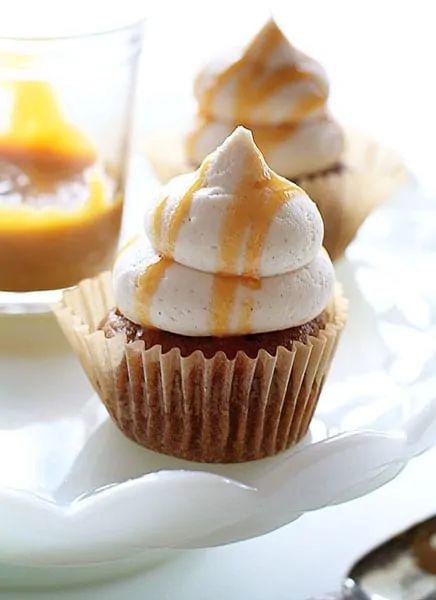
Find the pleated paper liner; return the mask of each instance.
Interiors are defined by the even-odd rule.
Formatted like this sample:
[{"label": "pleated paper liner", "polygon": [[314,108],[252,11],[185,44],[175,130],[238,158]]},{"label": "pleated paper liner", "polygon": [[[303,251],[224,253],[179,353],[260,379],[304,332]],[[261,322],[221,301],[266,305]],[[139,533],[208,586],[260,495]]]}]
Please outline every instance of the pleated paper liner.
[{"label": "pleated paper liner", "polygon": [[58,321],[80,360],[91,382],[115,423],[126,436],[151,450],[194,461],[209,462],[241,462],[273,455],[298,442],[307,432],[341,332],[346,320],[346,302],[339,287],[327,311],[327,324],[316,337],[309,337],[306,343],[294,342],[291,350],[279,346],[274,357],[262,349],[254,359],[240,351],[232,360],[221,351],[207,359],[200,350],[183,357],[177,347],[163,354],[160,345],[146,350],[143,341],[127,342],[123,333],[107,339],[97,326],[114,305],[109,273],[105,273],[96,278],[83,281],[78,287],[64,292],[63,300],[53,308]]},{"label": "pleated paper liner", "polygon": [[324,244],[333,261],[340,258],[368,215],[406,181],[407,170],[395,152],[386,148],[361,134],[348,132],[346,138],[346,145],[342,162],[346,168],[341,172],[326,174],[308,178],[300,178],[298,183],[317,205],[323,217],[325,229]]},{"label": "pleated paper liner", "polygon": [[[304,178],[299,178],[298,183],[317,204],[323,218],[325,227],[324,245],[334,261],[340,258],[347,246],[351,242],[360,226],[372,210],[405,182],[407,174],[406,169],[396,153],[359,133],[347,130],[345,149],[341,162],[345,168],[339,173],[322,174]],[[145,152],[159,180],[164,183],[176,175],[194,170],[192,166],[187,162],[183,145],[183,137],[179,132],[171,134],[167,133],[157,134],[147,140]]]}]

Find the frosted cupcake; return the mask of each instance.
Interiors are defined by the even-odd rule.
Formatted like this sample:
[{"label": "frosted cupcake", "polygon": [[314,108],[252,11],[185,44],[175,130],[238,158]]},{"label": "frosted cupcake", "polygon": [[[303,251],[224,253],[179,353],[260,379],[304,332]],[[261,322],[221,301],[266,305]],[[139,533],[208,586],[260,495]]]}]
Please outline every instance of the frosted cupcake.
[{"label": "frosted cupcake", "polygon": [[294,181],[303,175],[316,175],[327,170],[340,170],[344,145],[344,135],[342,129],[329,113],[327,107],[329,85],[326,74],[321,65],[292,46],[272,19],[262,29],[242,53],[223,57],[206,65],[196,78],[194,92],[198,108],[198,115],[193,128],[186,138],[186,154],[189,162],[195,167],[230,134],[236,125],[241,124],[251,129],[256,143],[271,168],[282,175]]},{"label": "frosted cupcake", "polygon": [[350,139],[328,110],[329,83],[323,67],[316,61],[293,47],[272,19],[261,30],[246,48],[235,53],[228,53],[206,65],[195,79],[194,93],[197,104],[197,115],[190,131],[184,138],[182,150],[176,153],[177,144],[170,141],[167,148],[157,140],[150,145],[149,156],[158,173],[165,179],[168,175],[198,167],[204,158],[227,138],[236,125],[243,125],[253,132],[254,139],[272,170],[302,186],[317,204],[325,224],[325,245],[333,259],[339,257],[370,210],[383,198],[394,183],[391,178],[393,167],[390,159],[380,165],[380,150],[356,137]]},{"label": "frosted cupcake", "polygon": [[300,440],[307,431],[345,319],[345,301],[335,287],[333,265],[322,247],[323,223],[315,204],[298,186],[272,172],[253,142],[251,133],[240,127],[192,173],[177,177],[161,189],[145,220],[145,234],[134,239],[122,252],[115,265],[112,280],[106,275],[66,292],[55,313],[114,421],[127,436],[152,450],[197,461],[216,462],[239,462],[276,454]]}]

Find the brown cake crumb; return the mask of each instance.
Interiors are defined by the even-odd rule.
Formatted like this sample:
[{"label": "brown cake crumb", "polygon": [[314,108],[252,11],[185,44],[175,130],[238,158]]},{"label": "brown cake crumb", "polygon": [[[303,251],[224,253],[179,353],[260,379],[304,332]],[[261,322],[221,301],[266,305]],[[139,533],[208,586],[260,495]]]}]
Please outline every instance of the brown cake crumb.
[{"label": "brown cake crumb", "polygon": [[325,327],[327,319],[325,312],[309,322],[299,326],[277,331],[256,334],[226,337],[200,337],[180,335],[157,329],[144,328],[134,323],[122,315],[118,309],[112,309],[98,328],[104,331],[106,337],[110,338],[120,333],[125,333],[128,343],[140,340],[144,341],[146,349],[158,345],[162,346],[162,351],[166,352],[175,347],[180,348],[182,356],[187,356],[197,350],[201,350],[207,359],[213,356],[218,352],[223,351],[230,360],[235,357],[238,351],[244,351],[250,358],[255,358],[260,350],[264,349],[272,355],[276,353],[277,347],[282,346],[290,350],[295,341],[305,343],[310,335],[316,336]]}]

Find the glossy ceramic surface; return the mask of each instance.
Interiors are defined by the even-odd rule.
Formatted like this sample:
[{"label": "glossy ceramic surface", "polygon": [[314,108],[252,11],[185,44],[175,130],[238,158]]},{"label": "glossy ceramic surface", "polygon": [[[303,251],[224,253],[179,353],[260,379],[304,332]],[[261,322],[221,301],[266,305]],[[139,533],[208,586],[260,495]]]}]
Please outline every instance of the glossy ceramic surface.
[{"label": "glossy ceramic surface", "polygon": [[430,205],[409,189],[370,217],[337,270],[350,300],[350,320],[308,437],[299,446],[276,457],[246,464],[213,466],[186,462],[149,452],[124,438],[109,420],[51,316],[0,316],[0,451],[3,459],[0,463],[0,563],[12,565],[53,566],[85,566],[112,561],[149,560],[157,549],[177,549],[218,545],[257,536],[298,518],[301,514],[363,495],[394,477],[409,459],[436,441],[436,425],[434,393],[436,378],[436,280],[430,275],[436,263],[436,242],[431,234]]}]

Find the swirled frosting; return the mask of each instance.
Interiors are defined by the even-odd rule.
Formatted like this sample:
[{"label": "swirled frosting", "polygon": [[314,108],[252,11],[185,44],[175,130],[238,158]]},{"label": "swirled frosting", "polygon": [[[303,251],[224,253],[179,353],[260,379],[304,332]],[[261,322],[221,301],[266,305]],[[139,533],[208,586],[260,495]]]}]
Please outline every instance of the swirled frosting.
[{"label": "swirled frosting", "polygon": [[224,336],[280,330],[306,323],[320,314],[327,304],[332,293],[334,276],[331,260],[322,248],[323,224],[316,206],[299,187],[274,173],[265,162],[248,130],[240,126],[214,153],[207,157],[196,172],[177,177],[162,188],[145,218],[145,234],[122,252],[114,268],[114,286],[117,304],[122,313],[136,323],[184,335],[207,336]]},{"label": "swirled frosting", "polygon": [[292,46],[272,19],[262,29],[244,51],[210,62],[197,76],[193,90],[198,103],[198,114],[192,130],[188,135],[186,145],[188,158],[196,165],[229,135],[236,124],[243,124],[252,130],[256,141],[271,168],[290,177],[297,176],[325,169],[337,162],[343,149],[343,135],[340,127],[327,113],[328,81],[324,70],[321,65]]}]

